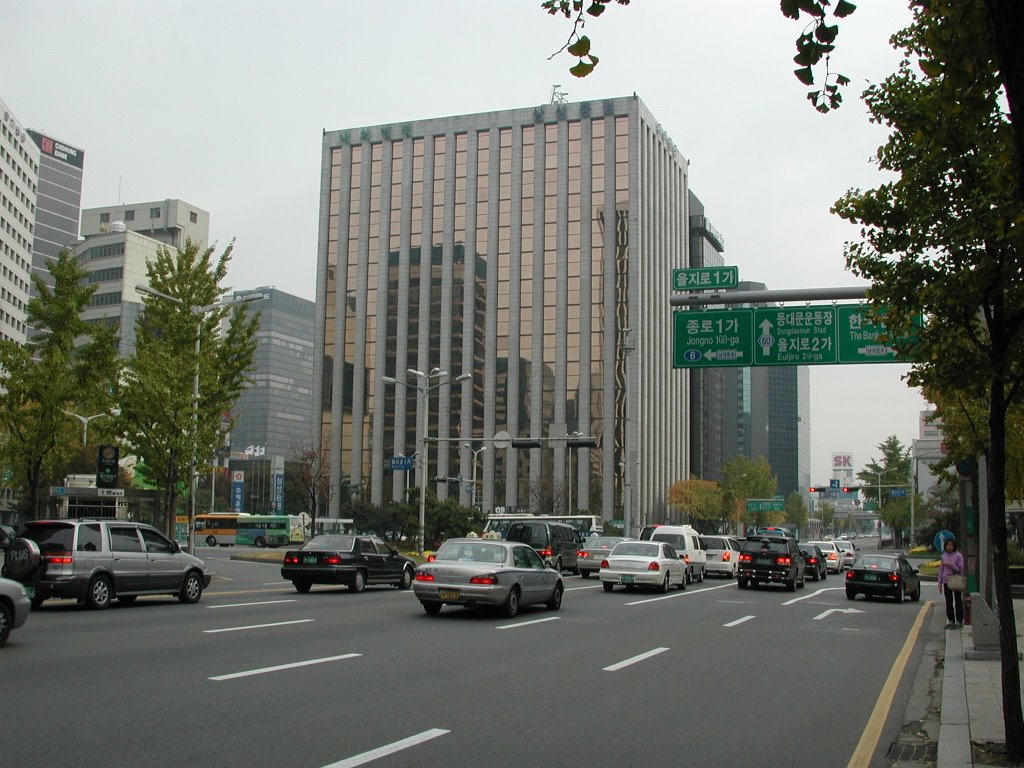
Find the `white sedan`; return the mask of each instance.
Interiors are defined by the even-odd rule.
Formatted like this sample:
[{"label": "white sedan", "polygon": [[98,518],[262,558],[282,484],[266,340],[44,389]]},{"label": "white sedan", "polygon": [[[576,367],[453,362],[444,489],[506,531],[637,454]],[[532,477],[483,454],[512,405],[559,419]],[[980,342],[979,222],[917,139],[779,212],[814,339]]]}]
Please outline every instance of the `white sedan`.
[{"label": "white sedan", "polygon": [[625,541],[616,545],[601,563],[599,577],[606,592],[611,592],[616,585],[623,585],[630,589],[636,586],[654,587],[666,593],[672,585],[682,590],[686,588],[686,565],[680,558],[672,546],[666,542],[644,541]]},{"label": "white sedan", "polygon": [[838,574],[846,568],[844,552],[837,545],[836,541],[810,541],[806,544],[819,546],[826,559],[826,570]]}]

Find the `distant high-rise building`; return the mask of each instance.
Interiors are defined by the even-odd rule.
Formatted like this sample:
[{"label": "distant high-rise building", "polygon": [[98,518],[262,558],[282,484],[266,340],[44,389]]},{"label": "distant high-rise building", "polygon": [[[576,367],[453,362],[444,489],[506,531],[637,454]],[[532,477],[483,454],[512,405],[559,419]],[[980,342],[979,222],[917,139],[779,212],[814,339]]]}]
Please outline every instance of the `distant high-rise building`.
[{"label": "distant high-rise building", "polygon": [[289,461],[302,450],[318,448],[318,444],[311,444],[311,414],[314,350],[315,303],[270,287],[263,287],[239,292],[234,295],[263,293],[268,299],[242,305],[249,313],[260,312],[260,322],[254,359],[254,370],[250,375],[252,382],[244,389],[234,409],[237,420],[230,436],[232,457],[239,458],[247,446],[261,446],[266,460],[278,455]]},{"label": "distant high-rise building", "polygon": [[[403,497],[406,475],[388,471],[389,457],[416,453],[421,437],[438,437],[418,459],[419,473],[464,478],[459,484],[431,483],[431,490],[469,505],[475,451],[480,449],[480,494],[484,509],[564,509],[568,504],[619,520],[628,502],[633,522],[664,520],[668,485],[687,476],[689,467],[688,375],[671,367],[670,269],[687,264],[688,162],[644,104],[635,96],[329,131],[323,137],[317,308],[314,426],[330,449],[332,488],[343,478],[366,488],[373,503]],[[520,450],[492,440],[502,433],[542,440],[542,447]],[[565,437],[574,432],[598,438],[597,448],[568,448]]]},{"label": "distant high-rise building", "polygon": [[[723,368],[708,367],[690,369],[690,419],[691,453],[690,472],[692,476],[717,483],[722,480],[722,464],[725,458],[724,414],[727,371]],[[703,204],[691,190],[689,196],[690,268],[716,267],[725,265],[723,238],[706,217]]]},{"label": "distant high-rise building", "polygon": [[209,231],[209,213],[180,199],[166,199],[157,201],[132,203],[86,209],[82,211],[81,233],[84,238],[109,232],[114,223],[121,222],[126,230],[141,234],[174,248],[182,247],[188,239],[204,247],[208,245]]},{"label": "distant high-rise building", "polygon": [[[176,248],[184,244],[186,237],[203,246],[209,239],[209,214],[181,200],[166,200],[159,203],[139,203],[103,208],[94,208],[83,211],[82,240],[72,251],[81,267],[88,272],[87,281],[97,287],[82,317],[88,322],[110,324],[119,327],[119,354],[123,357],[133,356],[135,349],[135,322],[142,309],[142,299],[134,286],[148,284],[147,262],[154,260],[160,247]],[[126,215],[134,211],[146,212],[148,218],[130,216],[130,222],[125,222],[114,214]]]},{"label": "distant high-rise building", "polygon": [[84,151],[61,140],[31,129],[27,132],[40,150],[39,181],[33,243],[33,255],[32,266],[36,273],[47,285],[51,285],[49,262],[54,259],[64,250],[72,250],[79,238],[79,227],[84,160]]},{"label": "distant high-rise building", "polygon": [[5,103],[0,99],[0,199],[0,338],[24,344],[27,334],[26,313],[31,287],[30,273],[37,204],[39,164],[39,149]]}]

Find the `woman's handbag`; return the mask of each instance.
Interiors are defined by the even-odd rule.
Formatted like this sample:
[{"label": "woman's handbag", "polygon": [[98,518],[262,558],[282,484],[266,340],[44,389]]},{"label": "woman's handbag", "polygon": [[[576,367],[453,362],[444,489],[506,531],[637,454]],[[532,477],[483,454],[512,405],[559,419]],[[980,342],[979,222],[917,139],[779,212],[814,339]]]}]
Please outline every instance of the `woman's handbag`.
[{"label": "woman's handbag", "polygon": [[952,574],[947,577],[946,585],[950,590],[958,592],[966,591],[967,585],[965,576],[960,574]]}]

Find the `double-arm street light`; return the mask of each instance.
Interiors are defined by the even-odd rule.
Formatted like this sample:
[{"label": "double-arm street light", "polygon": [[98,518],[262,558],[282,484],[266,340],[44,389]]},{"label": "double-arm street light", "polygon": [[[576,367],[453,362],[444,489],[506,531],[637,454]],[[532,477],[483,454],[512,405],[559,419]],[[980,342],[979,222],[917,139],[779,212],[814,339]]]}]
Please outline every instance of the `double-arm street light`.
[{"label": "double-arm street light", "polygon": [[268,298],[266,294],[256,293],[227,297],[210,304],[201,306],[191,306],[179,298],[162,292],[145,285],[140,284],[135,286],[136,291],[169,301],[186,308],[192,314],[196,327],[194,351],[195,359],[192,400],[193,410],[193,421],[192,450],[190,466],[190,495],[187,550],[189,554],[194,554],[194,531],[196,512],[196,496],[198,485],[197,458],[198,446],[199,398],[202,318],[208,313],[235,304],[262,300]]},{"label": "double-arm street light", "polygon": [[[425,503],[428,467],[427,437],[429,402],[430,392],[451,383],[448,379],[448,372],[435,368],[428,373],[411,368],[407,370],[407,375],[423,382],[419,384],[402,381],[385,375],[380,379],[385,383],[409,387],[416,390],[420,399],[420,415],[417,432],[417,452],[421,458],[420,463],[420,483],[418,545],[419,554],[424,552],[425,530]],[[455,378],[456,382],[472,379],[471,374],[466,373]],[[430,380],[437,380],[431,385]]]},{"label": "double-arm street light", "polygon": [[83,437],[82,442],[83,446],[87,446],[87,437],[88,423],[94,419],[112,415],[109,413],[105,412],[92,415],[85,417],[65,409],[61,409],[63,413],[64,413],[79,420],[82,424],[83,428]]}]

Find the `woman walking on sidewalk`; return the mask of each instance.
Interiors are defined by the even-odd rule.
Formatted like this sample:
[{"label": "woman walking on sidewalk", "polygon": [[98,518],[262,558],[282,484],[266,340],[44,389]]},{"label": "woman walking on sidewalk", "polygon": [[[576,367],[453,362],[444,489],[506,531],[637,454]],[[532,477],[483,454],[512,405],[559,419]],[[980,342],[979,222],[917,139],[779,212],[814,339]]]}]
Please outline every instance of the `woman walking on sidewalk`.
[{"label": "woman walking on sidewalk", "polygon": [[949,577],[953,575],[963,576],[964,572],[964,560],[962,554],[957,549],[956,539],[950,538],[944,542],[940,565],[938,572],[938,589],[944,594],[947,619],[946,629],[962,628],[963,624],[964,612],[963,591],[951,589],[948,583]]}]

